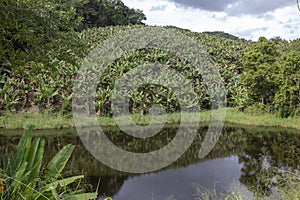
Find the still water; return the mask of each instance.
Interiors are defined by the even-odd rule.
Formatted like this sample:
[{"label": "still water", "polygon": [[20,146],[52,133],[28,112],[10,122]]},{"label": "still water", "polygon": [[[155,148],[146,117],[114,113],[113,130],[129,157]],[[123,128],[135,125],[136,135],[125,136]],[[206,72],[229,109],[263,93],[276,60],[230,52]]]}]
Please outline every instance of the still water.
[{"label": "still water", "polygon": [[[234,190],[242,191],[245,197],[251,198],[254,192],[271,193],[273,185],[272,181],[274,177],[282,174],[286,170],[297,172],[300,168],[300,132],[296,130],[284,129],[269,129],[258,127],[239,127],[227,125],[214,148],[205,158],[199,159],[198,153],[207,130],[205,126],[199,128],[198,134],[189,149],[176,161],[170,165],[155,172],[139,174],[121,172],[107,167],[96,159],[86,150],[77,134],[75,129],[39,131],[35,134],[46,138],[46,145],[45,160],[49,159],[60,149],[65,145],[71,143],[77,145],[65,171],[65,176],[83,174],[87,177],[84,182],[88,190],[95,190],[99,183],[99,199],[109,196],[116,200],[162,200],[167,199],[186,200],[199,198],[199,193],[209,191],[217,193],[221,199],[224,194]],[[167,144],[173,139],[178,129],[175,125],[163,128],[160,133],[148,139],[140,139],[129,136],[119,130],[112,128],[105,128],[105,135],[116,145],[131,152],[145,152],[158,149]],[[23,133],[16,131],[8,131],[0,130],[0,157],[7,153],[15,150],[19,139],[17,135]],[[87,131],[87,135],[92,134],[92,131]]]}]

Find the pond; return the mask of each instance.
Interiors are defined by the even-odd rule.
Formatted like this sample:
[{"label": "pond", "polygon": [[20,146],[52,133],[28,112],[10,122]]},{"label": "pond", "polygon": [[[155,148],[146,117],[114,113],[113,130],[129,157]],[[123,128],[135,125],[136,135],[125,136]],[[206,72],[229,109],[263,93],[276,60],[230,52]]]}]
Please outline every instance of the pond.
[{"label": "pond", "polygon": [[[116,200],[153,200],[174,199],[179,200],[196,199],[198,194],[209,190],[214,191],[220,196],[233,190],[243,191],[244,195],[251,199],[253,192],[263,192],[267,194],[271,193],[275,176],[281,175],[286,170],[298,172],[300,168],[300,131],[288,129],[280,129],[244,126],[240,127],[232,125],[226,125],[217,143],[211,152],[204,158],[200,159],[198,153],[207,130],[207,126],[201,126],[195,139],[190,147],[178,160],[166,167],[154,172],[140,174],[126,173],[109,168],[93,157],[84,147],[75,129],[47,130],[36,131],[36,135],[46,138],[45,160],[49,159],[60,149],[65,145],[71,143],[77,145],[65,171],[65,176],[83,174],[87,177],[84,182],[89,190],[95,190],[99,183],[99,199],[109,196]],[[176,134],[178,126],[169,126],[163,128],[160,133],[150,138],[144,139],[134,138],[115,128],[109,128],[104,129],[107,136],[113,143],[129,151],[136,152],[144,152],[158,149],[172,140]],[[14,131],[0,130],[0,157],[7,153],[15,150],[22,131]],[[88,130],[87,135],[93,132]]]}]

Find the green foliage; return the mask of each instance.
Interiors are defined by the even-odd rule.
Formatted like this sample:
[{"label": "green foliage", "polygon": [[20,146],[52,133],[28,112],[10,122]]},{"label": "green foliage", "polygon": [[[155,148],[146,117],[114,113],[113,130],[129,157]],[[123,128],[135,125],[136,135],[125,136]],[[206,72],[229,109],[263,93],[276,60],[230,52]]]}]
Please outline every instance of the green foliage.
[{"label": "green foliage", "polygon": [[143,24],[142,20],[146,20],[146,17],[141,10],[127,7],[121,0],[55,0],[59,6],[59,10],[68,10],[71,8],[76,8],[76,16],[80,19],[82,19],[82,23],[75,29],[78,31],[88,28],[96,27],[100,27],[120,25],[139,24]]},{"label": "green foliage", "polygon": [[246,86],[248,97],[249,95],[250,100],[248,105],[253,105],[259,109],[277,113],[281,117],[295,116],[299,114],[300,92],[300,81],[299,44],[299,39],[292,41],[289,43],[279,38],[268,40],[264,38],[260,38],[258,42],[252,46],[251,50],[246,53],[244,59],[244,73],[242,77],[242,83]]},{"label": "green foliage", "polygon": [[[141,24],[145,17],[141,11],[131,9],[125,6],[121,1],[97,0],[44,1],[22,0],[18,1],[6,0],[0,2],[0,16],[4,19],[0,23],[1,39],[0,46],[0,110],[9,112],[29,110],[36,107],[40,110],[65,114],[71,111],[73,80],[85,56],[105,39],[123,30],[142,27],[142,25],[128,26],[119,26],[99,28],[90,28],[99,26],[114,25]],[[255,106],[271,112],[276,112],[283,117],[299,115],[299,41],[295,40],[290,43],[279,38],[274,38],[270,40],[261,37],[258,42],[252,43],[221,32],[205,33],[196,33],[181,29],[174,28],[178,31],[198,41],[209,54],[214,62],[222,77],[227,91],[227,105],[237,107],[241,110],[245,110],[249,106]],[[110,100],[110,94],[115,85],[115,81],[123,76],[123,74],[141,64],[154,63],[164,64],[188,77],[195,89],[198,98],[192,99],[186,99],[186,102],[198,103],[201,108],[209,108],[211,99],[209,95],[205,84],[202,80],[200,72],[196,70],[185,60],[168,52],[157,49],[141,49],[123,56],[111,64],[100,79],[94,102],[97,111],[103,115],[111,115]],[[146,85],[133,92],[130,102],[130,108],[133,113],[147,114],[152,105],[160,104],[169,112],[179,112],[180,108],[176,94],[164,87]],[[83,28],[89,28],[80,32],[74,32]]]},{"label": "green foliage", "polygon": [[7,73],[13,73],[12,68],[16,65],[21,65],[31,60],[36,60],[36,57],[43,55],[38,53],[44,50],[44,45],[53,39],[58,37],[60,31],[70,31],[79,25],[80,19],[76,18],[76,10],[72,7],[68,10],[65,11],[57,9],[58,4],[55,3],[49,0],[42,1],[26,0],[21,0],[17,1],[13,0],[5,0],[0,2],[0,15],[1,19],[0,26],[0,33],[1,37],[0,44],[0,61],[1,69],[0,74]]},{"label": "green foliage", "polygon": [[[141,27],[139,26],[118,26],[114,27],[96,28],[86,30],[80,33],[67,33],[61,40],[47,43],[48,57],[44,62],[29,62],[25,65],[16,67],[15,71],[22,76],[17,76],[12,79],[4,75],[3,87],[10,89],[9,93],[6,92],[0,93],[3,97],[10,95],[9,97],[3,98],[2,109],[16,111],[29,109],[33,106],[38,106],[40,110],[46,109],[66,113],[70,110],[72,95],[73,80],[83,58],[89,51],[98,45],[108,37],[112,36],[119,31]],[[142,49],[123,56],[108,67],[98,86],[95,105],[97,110],[102,114],[107,115],[111,115],[109,96],[115,84],[115,80],[120,78],[123,74],[137,66],[142,64],[159,62],[168,66],[183,74],[191,80],[198,95],[198,99],[187,99],[186,102],[194,102],[198,101],[201,107],[206,108],[210,106],[210,98],[201,77],[201,73],[193,68],[188,62],[170,53],[157,49]],[[225,80],[226,87],[228,91],[229,104],[233,105],[237,104],[233,98],[236,93],[242,93],[243,89],[237,89],[240,84],[238,80],[242,64],[241,60],[243,53],[248,47],[249,43],[239,40],[234,40],[202,34],[183,31],[183,33],[199,41],[212,57]],[[131,108],[132,112],[147,113],[152,104],[161,104],[170,112],[180,111],[180,109],[176,95],[164,87],[155,87],[150,85],[142,87],[137,91],[134,91],[131,103]],[[10,100],[17,97],[14,101]],[[11,73],[10,76],[15,75]]]},{"label": "green foliage", "polygon": [[253,45],[251,49],[245,54],[243,62],[244,73],[242,77],[242,81],[246,87],[247,91],[252,103],[259,102],[263,104],[272,104],[275,94],[278,90],[278,84],[276,80],[276,74],[279,69],[279,61],[280,53],[276,47],[275,42],[269,41],[265,38],[261,37],[257,43]]},{"label": "green foliage", "polygon": [[[201,72],[197,70],[186,61],[175,55],[170,54],[172,53],[156,49],[142,49],[125,55],[124,55],[110,66],[107,69],[104,76],[100,78],[96,100],[97,100],[96,109],[100,108],[101,113],[110,114],[109,101],[109,94],[112,90],[115,84],[115,80],[119,79],[125,73],[137,66],[142,64],[153,63],[157,63],[164,64],[174,69],[189,78],[193,85],[198,96],[197,99],[191,100],[188,102],[199,102],[199,106],[203,108],[209,108],[210,104],[210,98],[206,89],[206,86],[201,77]],[[244,53],[249,47],[249,43],[241,40],[233,40],[225,38],[221,38],[205,34],[194,33],[187,30],[175,29],[198,41],[203,46],[204,50],[208,51],[212,57],[224,80],[228,92],[229,104],[234,106],[238,103],[234,101],[233,97],[237,94],[243,95],[243,89],[239,88],[240,84],[238,80],[241,72],[242,64],[242,57]],[[157,103],[161,104],[170,112],[179,111],[180,109],[175,94],[165,88],[161,87],[146,86],[133,93],[131,105],[132,110],[145,110],[141,113],[147,113],[148,108]],[[115,34],[118,30],[129,29],[132,27],[113,27],[115,28],[99,29],[93,29],[83,32],[86,43],[91,44],[94,48],[97,44],[101,44],[101,41],[110,35]]]},{"label": "green foliage", "polygon": [[213,60],[216,67],[224,80],[224,84],[226,88],[227,92],[227,106],[240,106],[241,102],[247,101],[247,99],[238,97],[246,97],[246,92],[242,85],[240,80],[240,76],[243,70],[243,57],[245,53],[249,50],[252,45],[253,44],[247,41],[222,32],[208,32],[200,33],[192,32],[188,30],[176,28],[176,27],[169,26],[166,28],[174,28],[182,33],[187,35],[196,40],[203,46],[203,49],[207,51]]},{"label": "green foliage", "polygon": [[[80,18],[76,17],[76,11],[73,7],[63,10],[59,10],[59,4],[49,0],[44,1],[22,0],[18,1],[10,0],[5,0],[0,2],[0,13],[1,19],[6,19],[0,21],[0,52],[0,89],[0,110],[19,111],[36,105],[42,108],[55,109],[54,104],[69,98],[70,94],[65,90],[71,82],[64,82],[66,75],[71,76],[78,64],[79,56],[83,54],[78,36],[73,30],[80,24]],[[61,68],[65,70],[57,76],[56,72]]]},{"label": "green foliage", "polygon": [[143,24],[141,20],[146,20],[146,16],[142,12],[141,10],[137,10],[129,8],[120,0],[86,0],[79,3],[76,3],[75,6],[77,10],[77,15],[83,18],[83,27],[81,28],[101,27],[115,25]]},{"label": "green foliage", "polygon": [[[0,13],[1,19],[6,19],[0,21],[0,66],[0,111],[15,111],[26,110],[36,105],[40,109],[46,109],[52,111],[60,111],[64,113],[70,112],[72,93],[72,82],[83,57],[90,50],[89,46],[81,41],[82,34],[74,32],[82,27],[82,12],[89,10],[88,3],[93,2],[100,6],[104,5],[108,5],[107,11],[104,15],[118,11],[118,13],[125,13],[127,16],[112,16],[117,24],[122,17],[130,19],[130,23],[140,23],[141,18],[145,19],[141,11],[136,11],[127,7],[120,1],[83,1],[79,0],[67,1],[54,1],[48,0],[44,1],[22,0],[18,1],[8,0],[0,1]],[[87,26],[98,26],[99,21],[95,21]],[[101,12],[96,12],[103,14],[102,9]]]},{"label": "green foliage", "polygon": [[5,155],[3,159],[3,170],[0,170],[0,174],[1,180],[5,180],[5,189],[2,188],[1,199],[76,199],[94,199],[97,197],[96,193],[83,193],[83,190],[74,191],[68,186],[83,178],[83,176],[75,176],[63,179],[61,173],[72,153],[74,146],[72,145],[68,145],[58,152],[54,158],[49,163],[45,169],[42,169],[45,140],[38,137],[32,141],[32,127],[30,127],[28,131],[25,132],[18,145],[17,151],[14,155],[12,154]]},{"label": "green foliage", "polygon": [[213,61],[216,67],[224,80],[224,84],[226,88],[227,92],[227,106],[243,107],[240,105],[247,101],[245,88],[241,85],[240,77],[243,70],[243,57],[244,55],[252,45],[251,43],[244,40],[239,39],[230,37],[224,33],[215,32],[211,33],[209,32],[202,34],[190,32],[191,31],[182,30],[182,33],[186,34],[196,40],[200,42],[204,49],[210,54]]},{"label": "green foliage", "polygon": [[74,149],[74,145],[67,145],[61,150],[59,154],[58,154],[50,161],[46,167],[45,172],[45,177],[48,178],[59,178],[62,172]]},{"label": "green foliage", "polygon": [[279,81],[280,85],[279,90],[275,97],[275,106],[278,111],[280,116],[283,117],[299,115],[300,109],[299,104],[300,106],[300,48],[299,50],[300,44],[300,39],[292,41],[290,47],[287,51],[286,55],[284,55],[283,60],[281,67],[279,71]]},{"label": "green foliage", "polygon": [[222,31],[215,31],[211,32],[209,31],[205,31],[207,32],[203,32],[203,33],[215,36],[222,37],[235,40],[239,40],[239,38],[233,35],[226,33]]}]

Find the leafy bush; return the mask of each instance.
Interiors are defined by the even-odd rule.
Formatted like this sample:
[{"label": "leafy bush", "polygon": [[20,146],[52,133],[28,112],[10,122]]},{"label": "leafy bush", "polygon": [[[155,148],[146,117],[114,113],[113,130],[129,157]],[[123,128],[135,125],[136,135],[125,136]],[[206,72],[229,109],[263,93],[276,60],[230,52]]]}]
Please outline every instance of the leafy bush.
[{"label": "leafy bush", "polygon": [[243,63],[244,69],[244,73],[242,76],[242,82],[247,91],[249,97],[248,106],[255,105],[260,103],[266,106],[264,107],[269,107],[271,112],[276,112],[281,117],[286,117],[299,115],[300,95],[300,81],[299,44],[299,39],[292,41],[289,43],[278,38],[268,40],[265,38],[261,37],[258,42],[252,45],[251,49],[245,54]]},{"label": "leafy bush", "polygon": [[97,198],[97,193],[86,193],[77,186],[74,191],[70,185],[83,178],[83,175],[76,176],[65,178],[62,177],[62,172],[74,149],[74,145],[67,145],[60,150],[46,166],[45,168],[42,167],[43,163],[43,157],[45,141],[41,138],[37,138],[32,141],[32,131],[33,127],[30,127],[28,131],[26,131],[20,140],[18,146],[18,148],[15,154],[9,154],[4,156],[2,169],[0,171],[0,199],[34,199],[38,200],[51,199],[93,199]]}]

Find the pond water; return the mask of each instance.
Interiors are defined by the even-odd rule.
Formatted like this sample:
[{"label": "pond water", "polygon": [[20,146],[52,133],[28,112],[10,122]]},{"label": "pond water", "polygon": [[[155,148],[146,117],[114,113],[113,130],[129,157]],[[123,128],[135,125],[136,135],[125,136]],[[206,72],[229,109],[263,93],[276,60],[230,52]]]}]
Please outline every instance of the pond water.
[{"label": "pond water", "polygon": [[[166,167],[155,172],[140,174],[126,173],[109,168],[97,160],[86,150],[77,134],[75,129],[37,131],[36,134],[46,139],[45,159],[49,160],[55,153],[65,145],[71,143],[77,145],[65,171],[65,176],[83,174],[87,177],[84,182],[89,190],[95,190],[99,182],[99,199],[109,196],[116,200],[153,200],[174,199],[178,200],[197,199],[197,194],[206,190],[214,191],[220,196],[233,190],[243,191],[244,195],[250,199],[253,193],[258,191],[268,193],[272,192],[272,181],[274,177],[282,174],[285,170],[300,171],[300,132],[296,130],[282,129],[269,129],[258,127],[233,127],[227,124],[214,148],[203,160],[198,157],[200,147],[207,130],[205,126],[199,128],[198,134],[191,146],[177,161]],[[174,126],[164,127],[160,133],[148,139],[139,139],[126,135],[122,131],[112,128],[105,129],[105,134],[115,144],[129,151],[136,152],[143,152],[158,149],[172,140],[178,128]],[[6,153],[15,151],[21,132],[0,130],[0,158]],[[87,131],[87,135],[93,132]]]}]

